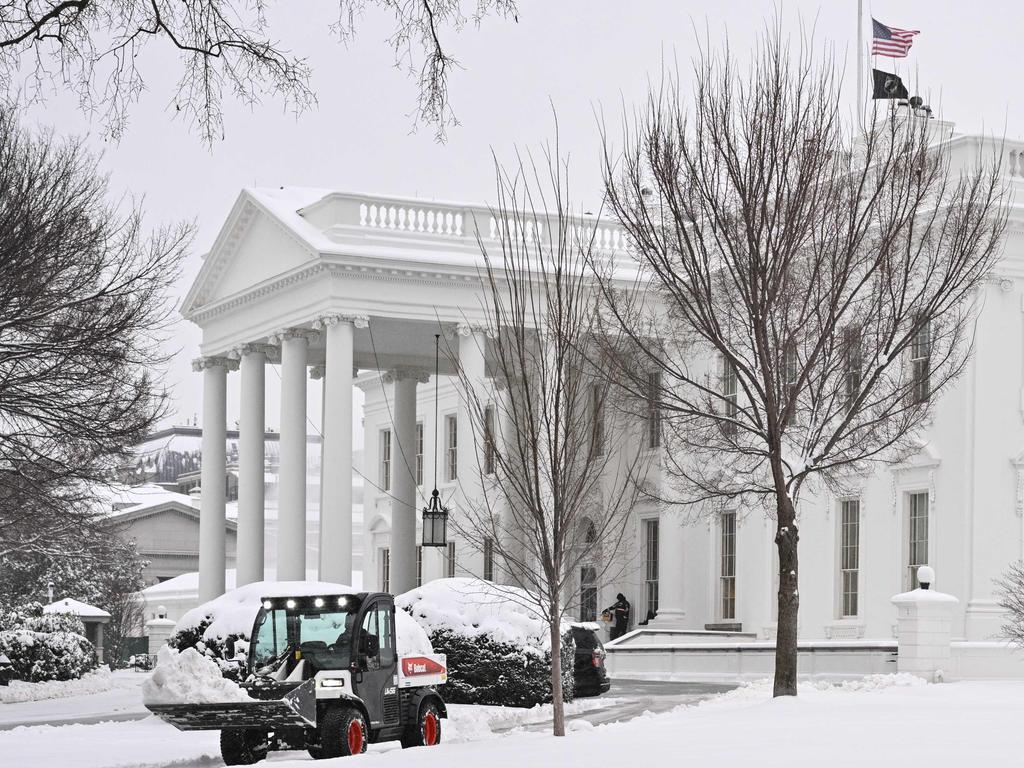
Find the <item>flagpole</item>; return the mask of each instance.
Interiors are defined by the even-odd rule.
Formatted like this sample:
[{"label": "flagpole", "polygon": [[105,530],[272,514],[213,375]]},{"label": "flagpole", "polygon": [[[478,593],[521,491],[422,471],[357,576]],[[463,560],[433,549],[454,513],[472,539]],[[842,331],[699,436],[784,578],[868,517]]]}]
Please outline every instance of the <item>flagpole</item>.
[{"label": "flagpole", "polygon": [[858,0],[857,5],[857,47],[858,51],[857,60],[857,110],[859,127],[862,131],[864,127],[864,91],[863,87],[864,67],[863,21],[863,0]]}]

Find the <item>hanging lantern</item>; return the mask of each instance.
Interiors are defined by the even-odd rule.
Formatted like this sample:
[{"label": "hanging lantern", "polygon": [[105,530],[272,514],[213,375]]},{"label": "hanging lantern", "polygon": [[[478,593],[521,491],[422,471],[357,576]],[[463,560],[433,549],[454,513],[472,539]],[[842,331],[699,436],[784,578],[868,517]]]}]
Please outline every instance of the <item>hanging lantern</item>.
[{"label": "hanging lantern", "polygon": [[449,509],[441,504],[439,491],[435,488],[428,503],[422,510],[422,545],[426,547],[445,547],[447,543],[447,524]]},{"label": "hanging lantern", "polygon": [[435,416],[434,455],[434,488],[427,504],[422,510],[422,547],[447,547],[447,523],[449,511],[441,502],[437,484],[438,444],[437,440],[438,430],[438,387],[439,365],[439,334],[435,334]]}]

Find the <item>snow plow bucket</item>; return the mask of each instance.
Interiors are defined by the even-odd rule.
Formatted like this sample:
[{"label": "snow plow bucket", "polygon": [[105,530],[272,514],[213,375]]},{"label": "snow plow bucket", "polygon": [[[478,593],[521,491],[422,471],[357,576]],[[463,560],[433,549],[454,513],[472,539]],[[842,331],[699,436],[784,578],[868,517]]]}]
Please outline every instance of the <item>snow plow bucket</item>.
[{"label": "snow plow bucket", "polygon": [[158,717],[181,730],[215,730],[248,729],[270,730],[292,727],[316,727],[315,680],[308,680],[280,699],[217,703],[175,704],[147,704],[146,707]]}]

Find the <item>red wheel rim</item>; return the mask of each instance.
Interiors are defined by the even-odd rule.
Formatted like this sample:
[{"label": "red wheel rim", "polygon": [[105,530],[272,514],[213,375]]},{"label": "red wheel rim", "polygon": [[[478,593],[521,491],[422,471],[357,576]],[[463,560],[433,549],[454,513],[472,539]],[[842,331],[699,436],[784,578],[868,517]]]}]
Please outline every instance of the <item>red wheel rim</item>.
[{"label": "red wheel rim", "polygon": [[351,721],[347,731],[347,740],[350,754],[360,754],[362,751],[364,734],[361,722],[357,718]]},{"label": "red wheel rim", "polygon": [[432,746],[438,744],[439,728],[439,724],[436,715],[432,712],[428,712],[425,716],[423,726],[423,737],[425,745]]}]

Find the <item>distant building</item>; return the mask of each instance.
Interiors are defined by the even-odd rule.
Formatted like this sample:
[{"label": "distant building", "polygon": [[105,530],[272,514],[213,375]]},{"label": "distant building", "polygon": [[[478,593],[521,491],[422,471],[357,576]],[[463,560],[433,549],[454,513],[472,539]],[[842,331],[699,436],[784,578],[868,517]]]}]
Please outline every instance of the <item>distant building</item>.
[{"label": "distant building", "polygon": [[[159,583],[196,570],[198,566],[199,538],[199,523],[198,494],[188,495],[167,490],[159,485],[149,483],[132,487],[125,486],[111,490],[104,502],[108,507],[107,523],[119,536],[135,542],[140,555],[149,562],[143,572],[144,581],[148,585]],[[233,563],[236,549],[236,521],[225,518],[227,560]]]}]

